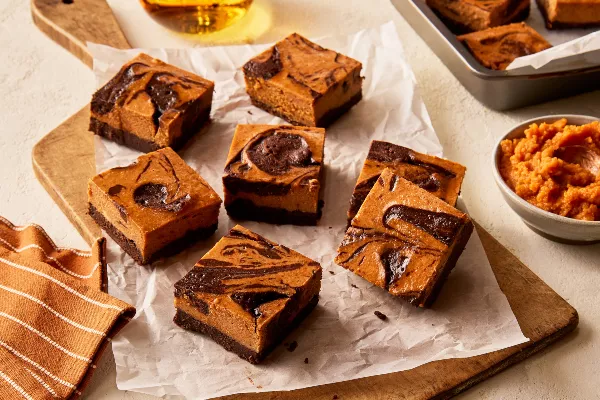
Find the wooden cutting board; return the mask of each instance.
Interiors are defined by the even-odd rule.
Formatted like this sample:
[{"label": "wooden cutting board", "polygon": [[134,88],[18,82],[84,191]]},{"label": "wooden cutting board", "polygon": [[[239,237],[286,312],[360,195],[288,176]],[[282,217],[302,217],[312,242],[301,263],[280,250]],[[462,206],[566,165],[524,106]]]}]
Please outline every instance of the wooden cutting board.
[{"label": "wooden cutting board", "polygon": [[[477,357],[433,362],[411,370],[288,392],[265,393],[229,396],[230,399],[331,399],[337,396],[342,400],[393,399],[444,399],[454,396],[481,381],[526,358],[575,329],[579,320],[577,311],[542,281],[503,246],[481,227],[476,226],[500,287],[505,294],[524,334],[532,340],[527,343]],[[95,174],[94,152],[92,136],[87,130],[90,106],[86,106],[46,136],[34,147],[32,156],[34,171],[40,182],[82,235],[89,242],[102,234],[87,214],[87,180]],[[40,29],[87,64],[91,65],[91,57],[85,46],[86,40],[119,48],[130,48],[105,0],[32,0],[31,8],[34,21]]]}]

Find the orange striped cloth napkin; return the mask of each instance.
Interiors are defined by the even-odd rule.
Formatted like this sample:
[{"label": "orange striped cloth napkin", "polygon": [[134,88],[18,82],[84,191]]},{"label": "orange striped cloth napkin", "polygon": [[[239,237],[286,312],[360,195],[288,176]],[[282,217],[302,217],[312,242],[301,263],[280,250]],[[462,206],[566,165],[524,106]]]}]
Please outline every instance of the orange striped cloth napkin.
[{"label": "orange striped cloth napkin", "polygon": [[104,293],[106,266],[104,256],[105,242],[103,238],[97,240],[90,252],[57,247],[42,228],[36,225],[17,227],[0,216],[0,399],[69,399],[79,397],[90,378],[103,351],[112,338],[135,314],[135,308]]}]

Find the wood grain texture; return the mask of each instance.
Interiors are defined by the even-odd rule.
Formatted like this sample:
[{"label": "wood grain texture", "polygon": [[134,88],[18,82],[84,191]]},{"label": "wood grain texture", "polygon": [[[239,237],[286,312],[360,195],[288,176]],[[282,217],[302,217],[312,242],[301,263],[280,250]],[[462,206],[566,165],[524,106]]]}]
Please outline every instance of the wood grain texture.
[{"label": "wood grain texture", "polygon": [[111,9],[105,0],[31,0],[31,11],[33,20],[37,27],[52,39],[91,67],[93,59],[86,47],[86,41],[102,44],[121,49],[128,49],[130,46],[115,19]]},{"label": "wood grain texture", "polygon": [[34,172],[39,181],[59,207],[87,242],[91,243],[103,234],[87,213],[87,182],[96,172],[94,153],[93,136],[88,130],[90,111],[88,105],[61,124],[34,146],[32,153],[32,160]]},{"label": "wood grain texture", "polygon": [[[562,337],[576,327],[579,319],[575,310],[481,227],[476,226],[498,282],[506,296],[523,332],[531,341],[521,345],[477,357],[437,361],[407,371],[288,392],[263,393],[229,396],[225,399],[273,399],[289,400],[312,399],[332,399],[335,394],[343,400],[392,399],[444,399],[452,397],[481,381],[524,359]],[[87,182],[95,173],[93,135],[87,131],[89,120],[89,106],[86,106],[42,139],[35,147],[32,154],[34,171],[41,183],[85,239],[89,242],[102,234],[87,213]],[[62,0],[32,0],[32,14],[37,25],[53,39],[91,66],[91,58],[85,47],[86,40],[121,48],[129,47],[104,0],[73,0],[73,4],[63,4]]]}]

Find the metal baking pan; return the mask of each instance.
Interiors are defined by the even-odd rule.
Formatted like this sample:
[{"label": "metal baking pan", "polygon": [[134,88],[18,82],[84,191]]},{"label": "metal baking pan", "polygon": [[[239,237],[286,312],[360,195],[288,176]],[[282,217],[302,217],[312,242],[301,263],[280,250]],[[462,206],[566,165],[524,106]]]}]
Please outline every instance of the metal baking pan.
[{"label": "metal baking pan", "polygon": [[482,103],[492,109],[499,110],[507,110],[574,95],[588,91],[600,89],[600,55],[576,55],[560,60],[556,60],[539,69],[527,67],[509,71],[495,71],[482,66],[456,37],[427,5],[424,0],[391,0],[392,3],[411,26],[415,30],[470,93]]}]

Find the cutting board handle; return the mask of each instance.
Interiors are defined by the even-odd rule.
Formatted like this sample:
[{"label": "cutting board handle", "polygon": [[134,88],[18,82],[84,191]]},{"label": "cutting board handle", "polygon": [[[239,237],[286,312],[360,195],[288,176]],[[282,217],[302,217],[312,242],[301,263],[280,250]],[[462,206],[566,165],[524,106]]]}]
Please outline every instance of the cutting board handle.
[{"label": "cutting board handle", "polygon": [[110,7],[105,0],[31,0],[31,11],[34,23],[48,36],[77,57],[91,68],[93,59],[86,46],[87,41],[102,44],[121,49],[127,49],[131,48],[119,26]]}]

